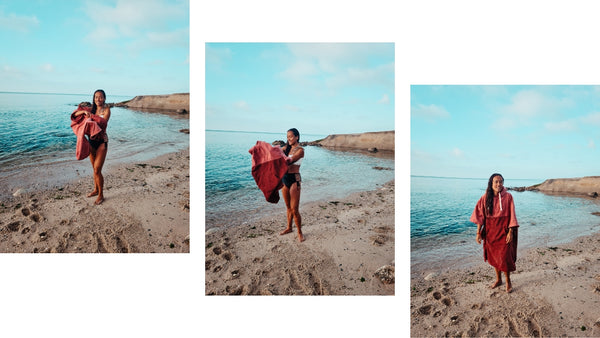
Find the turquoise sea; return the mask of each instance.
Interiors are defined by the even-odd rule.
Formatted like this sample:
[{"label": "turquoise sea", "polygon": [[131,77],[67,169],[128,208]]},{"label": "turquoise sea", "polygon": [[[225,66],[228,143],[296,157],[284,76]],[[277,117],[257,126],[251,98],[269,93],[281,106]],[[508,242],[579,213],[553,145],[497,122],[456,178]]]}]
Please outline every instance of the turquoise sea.
[{"label": "turquoise sea", "polygon": [[[70,127],[70,114],[81,101],[92,101],[92,95],[67,94],[12,93],[0,92],[0,198],[8,196],[14,189],[34,186],[38,188],[49,187],[62,184],[69,181],[78,175],[91,175],[91,165],[87,159],[78,162],[75,158],[76,138]],[[112,114],[107,129],[109,140],[108,151],[105,167],[125,161],[141,161],[189,147],[189,135],[178,131],[189,128],[189,119],[176,119],[163,114],[143,112],[117,107],[111,109]],[[128,96],[111,96],[108,91],[106,103],[120,102],[133,98]]]},{"label": "turquoise sea", "polygon": [[[257,186],[251,174],[251,156],[248,151],[258,140],[270,143],[276,140],[286,140],[286,130],[279,133],[238,132],[206,130],[206,171],[205,175],[206,228],[233,225],[232,220],[243,219],[248,220],[270,210],[285,210],[283,199],[277,204],[268,203]],[[307,202],[328,199],[340,199],[354,192],[372,190],[378,186],[394,179],[394,159],[390,157],[377,157],[353,152],[335,151],[319,147],[307,146],[301,168],[302,186],[301,205]],[[328,135],[304,135],[301,130],[300,141],[312,141],[324,138]],[[377,170],[373,167],[383,167],[389,170]]]},{"label": "turquoise sea", "polygon": [[[416,271],[438,268],[450,268],[482,261],[482,247],[475,242],[476,226],[469,219],[477,201],[485,192],[488,179],[473,179],[411,176],[411,270]],[[518,252],[534,247],[545,246],[553,246],[569,242],[578,237],[600,231],[600,217],[591,214],[600,211],[600,201],[593,199],[547,195],[539,192],[523,192],[509,191],[513,197],[519,226]],[[522,187],[541,183],[545,179],[512,179],[505,177],[505,187]]]}]

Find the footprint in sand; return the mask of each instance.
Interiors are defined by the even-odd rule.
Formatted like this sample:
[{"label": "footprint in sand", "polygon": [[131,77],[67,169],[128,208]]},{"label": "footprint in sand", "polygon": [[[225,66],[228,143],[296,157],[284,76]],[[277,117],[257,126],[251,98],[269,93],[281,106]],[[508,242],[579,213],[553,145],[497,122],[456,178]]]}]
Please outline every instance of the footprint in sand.
[{"label": "footprint in sand", "polygon": [[26,217],[30,215],[31,213],[30,209],[26,207],[22,209],[21,210],[22,215]]},{"label": "footprint in sand", "polygon": [[425,305],[418,309],[418,312],[423,315],[428,315],[430,314],[432,309],[432,305]]},{"label": "footprint in sand", "polygon": [[22,222],[18,221],[10,223],[6,227],[7,229],[12,232],[16,232],[19,231],[22,224]]}]

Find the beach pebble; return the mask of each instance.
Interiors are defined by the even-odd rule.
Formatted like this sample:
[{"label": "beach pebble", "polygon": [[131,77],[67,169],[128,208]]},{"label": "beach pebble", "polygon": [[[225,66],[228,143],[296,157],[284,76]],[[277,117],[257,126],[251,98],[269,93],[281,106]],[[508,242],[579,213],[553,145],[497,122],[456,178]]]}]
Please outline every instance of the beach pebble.
[{"label": "beach pebble", "polygon": [[208,229],[205,233],[205,235],[207,235],[218,232],[219,231],[219,227],[216,227]]},{"label": "beach pebble", "polygon": [[434,279],[437,275],[437,273],[433,272],[429,274],[424,278],[424,279],[428,281]]},{"label": "beach pebble", "polygon": [[395,270],[394,266],[392,266],[386,265],[379,268],[375,271],[374,275],[381,280],[382,283],[387,284],[394,284],[395,282]]},{"label": "beach pebble", "polygon": [[17,189],[13,194],[13,197],[16,197],[21,196],[24,192],[25,194],[25,190],[21,188]]}]

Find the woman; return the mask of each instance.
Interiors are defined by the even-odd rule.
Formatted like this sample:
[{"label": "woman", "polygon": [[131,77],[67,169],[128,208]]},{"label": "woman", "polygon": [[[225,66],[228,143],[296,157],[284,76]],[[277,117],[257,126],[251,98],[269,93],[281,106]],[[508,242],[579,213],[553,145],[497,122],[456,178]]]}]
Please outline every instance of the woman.
[{"label": "woman", "polygon": [[471,216],[470,221],[477,224],[477,231],[476,240],[479,245],[483,239],[484,260],[494,267],[496,274],[496,281],[489,287],[494,288],[502,284],[501,272],[504,271],[506,278],[506,292],[512,292],[512,285],[510,279],[510,272],[517,270],[515,264],[517,256],[518,227],[519,227],[515,213],[515,209],[512,195],[505,190],[503,185],[504,181],[502,175],[496,173],[491,175],[488,182],[486,193],[479,199]]},{"label": "woman", "polygon": [[100,89],[94,92],[93,101],[91,112],[84,110],[80,110],[73,114],[77,116],[84,114],[88,117],[94,115],[103,119],[102,123],[98,124],[105,127],[103,129],[99,134],[89,139],[90,149],[90,160],[93,168],[94,186],[94,190],[86,196],[90,197],[97,196],[95,203],[97,205],[101,204],[104,200],[103,191],[104,179],[101,171],[106,158],[107,150],[108,137],[106,133],[106,126],[111,115],[110,108],[105,105],[106,96],[104,91]]},{"label": "woman", "polygon": [[279,234],[282,235],[292,232],[292,220],[295,220],[298,234],[298,240],[301,242],[305,240],[301,230],[301,217],[299,211],[299,206],[301,186],[301,179],[299,171],[302,160],[304,156],[304,149],[299,146],[299,133],[297,129],[293,128],[287,131],[287,138],[288,142],[283,147],[284,154],[288,157],[288,170],[282,179],[283,185],[282,192],[287,210],[287,228]]}]

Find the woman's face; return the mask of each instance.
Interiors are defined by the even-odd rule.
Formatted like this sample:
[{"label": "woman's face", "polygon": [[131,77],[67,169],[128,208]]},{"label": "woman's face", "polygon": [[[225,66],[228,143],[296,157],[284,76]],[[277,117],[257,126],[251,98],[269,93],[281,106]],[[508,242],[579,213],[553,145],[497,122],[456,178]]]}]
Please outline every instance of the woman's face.
[{"label": "woman's face", "polygon": [[495,194],[499,193],[503,188],[503,178],[500,176],[495,176],[492,181],[492,188]]},{"label": "woman's face", "polygon": [[94,95],[94,101],[97,106],[103,106],[105,101],[105,97],[103,96],[101,92],[96,92]]},{"label": "woman's face", "polygon": [[298,137],[294,135],[295,134],[291,131],[288,131],[287,134],[287,139],[289,144],[291,145],[295,144],[298,140]]}]

